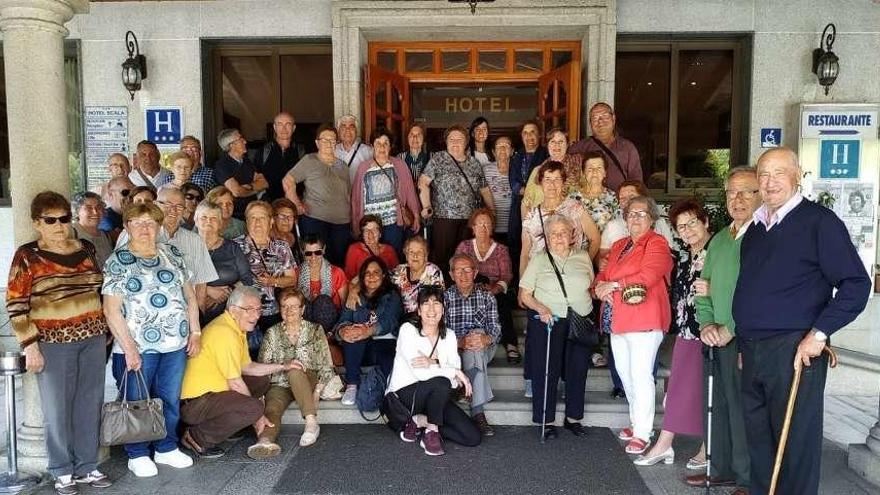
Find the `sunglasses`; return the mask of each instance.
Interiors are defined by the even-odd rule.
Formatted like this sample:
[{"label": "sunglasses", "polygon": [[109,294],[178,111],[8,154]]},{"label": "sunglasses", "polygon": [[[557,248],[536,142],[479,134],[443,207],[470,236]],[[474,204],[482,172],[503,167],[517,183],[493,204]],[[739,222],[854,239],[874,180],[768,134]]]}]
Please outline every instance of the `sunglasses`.
[{"label": "sunglasses", "polygon": [[202,196],[195,194],[185,194],[185,199],[189,201],[200,201],[202,200]]},{"label": "sunglasses", "polygon": [[313,251],[305,251],[304,250],[303,255],[307,257],[314,256],[322,256],[323,254],[323,250],[315,250]]},{"label": "sunglasses", "polygon": [[73,217],[69,214],[58,217],[46,216],[42,216],[38,217],[46,224],[49,225],[53,225],[57,222],[64,224],[69,224]]},{"label": "sunglasses", "polygon": [[128,197],[131,192],[131,190],[127,189],[122,189],[124,190],[120,190],[119,193],[122,197]]}]

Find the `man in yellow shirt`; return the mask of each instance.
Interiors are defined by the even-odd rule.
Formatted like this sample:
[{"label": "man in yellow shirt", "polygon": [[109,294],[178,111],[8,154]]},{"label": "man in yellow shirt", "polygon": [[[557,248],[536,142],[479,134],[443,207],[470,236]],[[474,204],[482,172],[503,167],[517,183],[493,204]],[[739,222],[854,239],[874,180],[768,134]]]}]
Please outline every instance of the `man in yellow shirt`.
[{"label": "man in yellow shirt", "polygon": [[269,389],[269,374],[292,369],[291,364],[265,364],[252,362],[249,356],[246,334],[254,330],[260,317],[261,305],[260,292],[249,286],[238,286],[231,294],[227,302],[226,311],[207,325],[203,330],[201,352],[187,362],[183,380],[181,398],[181,420],[188,426],[181,439],[182,444],[201,457],[212,458],[223,456],[224,452],[215,446],[248,425],[253,425],[258,437],[266,426],[273,426],[264,415],[264,404],[261,398]]}]

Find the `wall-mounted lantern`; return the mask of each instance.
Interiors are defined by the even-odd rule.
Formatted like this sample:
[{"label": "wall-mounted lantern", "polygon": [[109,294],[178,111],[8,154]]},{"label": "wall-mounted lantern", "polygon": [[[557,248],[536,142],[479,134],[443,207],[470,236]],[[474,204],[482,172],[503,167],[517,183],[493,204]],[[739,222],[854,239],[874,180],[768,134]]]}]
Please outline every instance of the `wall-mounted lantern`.
[{"label": "wall-mounted lantern", "polygon": [[819,48],[813,50],[813,60],[812,71],[818,78],[819,84],[824,87],[824,94],[828,95],[830,87],[836,80],[839,74],[839,58],[831,51],[836,35],[836,28],[833,23],[829,23],[824,29],[821,36]]},{"label": "wall-mounted lantern", "polygon": [[125,36],[128,54],[128,58],[122,65],[122,81],[125,87],[129,92],[133,101],[134,94],[141,89],[142,84],[142,80],[147,78],[147,69],[145,56],[139,53],[139,48],[137,39],[132,31],[128,31]]}]

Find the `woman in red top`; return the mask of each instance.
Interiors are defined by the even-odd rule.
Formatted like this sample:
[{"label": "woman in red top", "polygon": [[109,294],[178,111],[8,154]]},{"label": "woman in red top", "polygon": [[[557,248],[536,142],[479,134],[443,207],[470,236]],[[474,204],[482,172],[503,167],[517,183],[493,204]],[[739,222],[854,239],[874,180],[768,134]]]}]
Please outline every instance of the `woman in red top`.
[{"label": "woman in red top", "polygon": [[631,200],[623,212],[630,235],[614,243],[609,254],[608,263],[595,279],[594,295],[602,301],[600,324],[611,329],[611,345],[616,368],[620,376],[629,404],[631,427],[621,430],[618,437],[628,441],[625,452],[639,455],[645,451],[651,436],[655,411],[655,387],[653,372],[657,351],[670,324],[671,314],[667,285],[673,264],[668,244],[664,238],[652,230],[653,224],[659,216],[655,202],[651,198],[640,196]]},{"label": "woman in red top", "polygon": [[324,241],[315,234],[306,234],[301,237],[301,241],[305,263],[298,266],[295,271],[297,286],[309,301],[306,308],[305,319],[318,323],[324,328],[325,332],[330,332],[337,322],[342,305],[348,295],[348,288],[347,279],[342,269],[331,264],[324,257]]},{"label": "woman in red top", "polygon": [[390,245],[379,242],[382,234],[382,221],[377,215],[364,215],[358,222],[362,240],[349,245],[345,261],[345,274],[349,280],[355,281],[361,266],[365,260],[372,256],[376,256],[382,259],[387,267],[396,267],[399,263],[394,247]]}]

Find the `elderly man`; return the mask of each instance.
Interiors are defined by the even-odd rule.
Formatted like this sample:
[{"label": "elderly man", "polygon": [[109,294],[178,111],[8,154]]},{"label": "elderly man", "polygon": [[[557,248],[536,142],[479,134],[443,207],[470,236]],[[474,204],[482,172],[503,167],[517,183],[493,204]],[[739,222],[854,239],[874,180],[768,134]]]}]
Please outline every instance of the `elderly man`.
[{"label": "elderly man", "polygon": [[273,123],[274,138],[263,146],[261,155],[259,159],[258,167],[263,173],[268,183],[268,188],[262,199],[270,202],[276,199],[285,197],[282,181],[285,176],[299,160],[300,155],[294,142],[293,137],[296,126],[293,116],[287,112],[282,112],[275,116]]},{"label": "elderly man", "polygon": [[605,184],[609,189],[616,191],[622,182],[628,180],[643,181],[643,175],[638,152],[632,142],[618,135],[616,131],[616,117],[610,104],[603,102],[598,102],[592,106],[589,112],[589,120],[591,132],[591,137],[581,140],[569,147],[568,154],[580,154],[595,151],[603,153],[608,164]]},{"label": "elderly man", "polygon": [[168,181],[169,172],[161,167],[160,162],[160,154],[156,144],[148,140],[143,140],[137,145],[136,165],[135,169],[130,172],[128,176],[135,186],[144,186],[156,189]]},{"label": "elderly man", "polygon": [[[729,227],[718,232],[708,245],[708,252],[701,274],[701,280],[695,281],[697,317],[701,328],[700,337],[704,344],[714,348],[714,360],[704,363],[704,375],[708,376],[710,366],[714,366],[711,484],[716,485],[736,484],[739,488],[733,494],[744,495],[749,485],[749,461],[742,407],[741,373],[738,365],[737,334],[732,314],[732,303],[740,268],[740,247],[744,236],[751,225],[754,212],[761,205],[756,170],[752,167],[737,167],[729,171],[725,186],[727,212],[733,220]],[[703,473],[686,477],[686,483],[692,486],[705,486],[707,476]]]},{"label": "elderly man", "polygon": [[843,222],[830,210],[801,196],[798,185],[802,174],[797,155],[787,147],[766,151],[759,159],[757,166],[759,189],[763,203],[753,215],[754,223],[742,239],[740,258],[741,267],[733,299],[733,315],[743,363],[742,373],[743,409],[750,460],[750,494],[762,494],[768,491],[774,459],[794,373],[803,370],[785,457],[782,466],[778,493],[808,495],[818,493],[821,463],[824,391],[828,358],[823,352],[831,334],[850,323],[864,310],[870,290],[870,281]]},{"label": "elderly man", "polygon": [[123,226],[123,217],[122,213],[124,209],[130,202],[130,192],[135,187],[128,177],[123,176],[110,179],[107,184],[105,201],[106,199],[107,207],[101,220],[98,227],[101,231],[107,233],[114,243],[122,230]]},{"label": "elderly man", "polygon": [[[180,150],[186,153],[191,158],[194,168],[189,181],[199,186],[205,193],[217,185],[213,169],[205,166],[201,163],[203,158],[201,144],[200,140],[193,136],[187,135],[182,138],[179,143]],[[173,176],[169,176],[166,183],[173,181]]]},{"label": "elderly man", "polygon": [[258,437],[266,427],[273,426],[264,415],[264,404],[262,398],[270,388],[269,374],[294,370],[293,362],[282,364],[264,364],[252,362],[248,352],[247,333],[253,331],[260,316],[261,306],[260,291],[248,286],[237,286],[227,300],[226,311],[206,326],[202,331],[201,352],[187,362],[182,385],[181,399],[181,419],[188,426],[181,439],[183,446],[203,457],[211,458],[225,455],[216,446],[246,426],[253,425]]},{"label": "elderly man", "polygon": [[373,154],[372,147],[368,144],[362,142],[359,138],[358,134],[359,132],[357,119],[352,115],[346,115],[337,120],[337,129],[339,140],[335,148],[335,153],[338,158],[345,163],[349,171],[351,181],[353,182],[358,166],[362,161],[372,158]]},{"label": "elderly man", "polygon": [[450,272],[455,285],[446,290],[445,298],[446,310],[445,318],[447,327],[455,332],[461,354],[462,371],[467,375],[473,385],[473,395],[471,401],[471,414],[484,436],[491,436],[495,434],[487,420],[484,411],[485,404],[494,398],[489,381],[487,367],[494,356],[501,329],[499,320],[496,300],[490,292],[476,286],[477,266],[476,261],[467,254],[460,253],[453,256],[450,261]]},{"label": "elderly man", "polygon": [[247,158],[247,142],[237,129],[222,129],[218,135],[218,144],[224,153],[218,160],[214,167],[215,177],[218,183],[225,186],[235,197],[233,217],[244,220],[245,207],[269,186],[262,173],[259,172]]},{"label": "elderly man", "polygon": [[[206,300],[207,288],[206,284],[217,279],[218,275],[204,241],[201,236],[194,232],[180,228],[185,204],[184,192],[176,188],[166,185],[158,190],[156,203],[164,214],[164,220],[158,238],[159,242],[165,242],[178,248],[183,255],[185,264],[194,274],[193,283],[200,308]],[[124,245],[129,241],[128,232],[124,231],[119,237],[117,247]],[[215,287],[211,290],[220,290]]]}]

